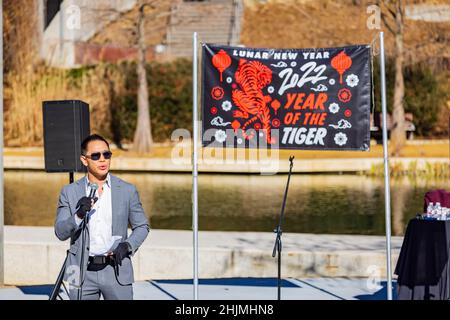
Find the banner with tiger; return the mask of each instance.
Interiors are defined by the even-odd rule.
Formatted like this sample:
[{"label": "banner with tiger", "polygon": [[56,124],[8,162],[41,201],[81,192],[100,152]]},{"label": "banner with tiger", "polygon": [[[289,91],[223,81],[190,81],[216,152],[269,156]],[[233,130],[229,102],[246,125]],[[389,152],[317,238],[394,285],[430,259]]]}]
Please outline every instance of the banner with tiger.
[{"label": "banner with tiger", "polygon": [[359,45],[336,48],[294,49],[274,49],[234,47],[202,43],[202,146],[231,147],[330,150],[351,150],[368,151],[370,144],[370,114],[372,97],[371,56],[370,45]]}]

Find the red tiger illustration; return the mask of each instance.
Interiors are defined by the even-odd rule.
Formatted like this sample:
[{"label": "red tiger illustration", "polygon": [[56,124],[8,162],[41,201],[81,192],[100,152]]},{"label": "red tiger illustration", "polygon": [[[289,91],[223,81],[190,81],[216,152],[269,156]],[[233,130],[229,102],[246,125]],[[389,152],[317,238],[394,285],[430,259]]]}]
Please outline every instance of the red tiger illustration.
[{"label": "red tiger illustration", "polygon": [[267,103],[271,101],[271,97],[263,95],[262,89],[270,83],[272,79],[272,72],[268,67],[257,61],[248,61],[242,58],[239,62],[239,66],[235,74],[235,80],[242,90],[236,89],[232,91],[232,99],[234,103],[239,109],[233,112],[233,117],[248,119],[250,115],[254,115],[242,125],[241,130],[242,128],[244,138],[249,139],[253,138],[255,134],[253,131],[249,136],[245,132],[247,126],[258,120],[262,123],[262,128],[266,133],[267,142],[272,145],[272,141],[270,131],[271,127],[270,122],[270,111]]}]

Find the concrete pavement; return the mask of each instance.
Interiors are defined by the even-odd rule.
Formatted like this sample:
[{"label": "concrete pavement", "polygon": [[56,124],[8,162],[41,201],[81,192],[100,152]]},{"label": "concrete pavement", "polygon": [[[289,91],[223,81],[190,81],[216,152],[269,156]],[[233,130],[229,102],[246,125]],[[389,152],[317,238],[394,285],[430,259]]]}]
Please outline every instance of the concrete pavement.
[{"label": "concrete pavement", "polygon": [[[290,278],[282,280],[281,296],[283,300],[386,300],[386,281],[376,282],[371,279],[327,278],[311,278],[297,279]],[[199,299],[204,300],[277,300],[277,279],[273,278],[219,278],[217,279],[200,279],[199,292]],[[192,300],[193,296],[192,280],[150,280],[136,282],[133,287],[135,300]],[[0,289],[0,300],[47,300],[53,285],[43,285],[39,286],[23,286]],[[62,298],[66,299],[68,295],[62,294]],[[395,297],[395,282],[394,284],[394,299]]]},{"label": "concrete pavement", "polygon": [[[385,237],[381,236],[299,234],[283,233],[282,276],[298,279],[330,277],[365,278],[378,273],[382,278],[386,273]],[[277,276],[277,260],[272,257],[275,234],[268,232],[231,232],[199,231],[199,278],[237,278],[248,277],[263,278]],[[58,240],[52,227],[33,227],[5,226],[5,283],[11,285],[34,285],[54,283],[65,257],[69,244]],[[145,281],[149,279],[188,279],[192,277],[193,261],[193,231],[179,230],[153,230],[132,259],[136,281]],[[392,237],[392,269],[395,266],[402,242],[402,237]],[[26,261],[33,261],[32,266]]]}]

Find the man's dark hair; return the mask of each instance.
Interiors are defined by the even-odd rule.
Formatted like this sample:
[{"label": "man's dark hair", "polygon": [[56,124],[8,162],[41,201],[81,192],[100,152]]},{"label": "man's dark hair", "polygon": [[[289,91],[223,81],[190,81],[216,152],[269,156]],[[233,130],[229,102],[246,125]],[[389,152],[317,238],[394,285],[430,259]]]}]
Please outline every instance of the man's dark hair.
[{"label": "man's dark hair", "polygon": [[107,140],[101,136],[97,134],[92,134],[85,138],[81,144],[81,151],[82,155],[86,155],[88,144],[93,141],[102,141],[106,143],[109,150],[109,144]]}]

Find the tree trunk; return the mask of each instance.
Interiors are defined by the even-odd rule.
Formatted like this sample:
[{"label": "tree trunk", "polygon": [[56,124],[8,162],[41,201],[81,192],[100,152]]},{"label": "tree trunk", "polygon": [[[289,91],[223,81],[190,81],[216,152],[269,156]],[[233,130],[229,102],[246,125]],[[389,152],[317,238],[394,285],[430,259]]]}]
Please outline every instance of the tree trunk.
[{"label": "tree trunk", "polygon": [[144,5],[141,5],[139,10],[138,23],[138,58],[137,65],[138,87],[138,104],[137,127],[134,135],[133,150],[139,153],[146,153],[150,152],[152,143],[153,143],[151,131],[150,112],[147,77],[146,68],[145,70],[146,61],[145,57],[146,53],[145,39],[144,22]]},{"label": "tree trunk", "polygon": [[393,109],[391,135],[391,151],[393,156],[398,156],[401,149],[406,144],[405,119],[405,114],[403,105],[404,93],[403,63],[403,14],[401,4],[401,0],[398,0],[396,4],[396,14],[395,18],[396,22],[395,47],[395,83],[394,94]]}]

